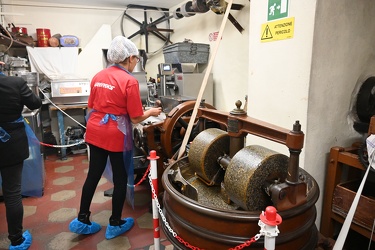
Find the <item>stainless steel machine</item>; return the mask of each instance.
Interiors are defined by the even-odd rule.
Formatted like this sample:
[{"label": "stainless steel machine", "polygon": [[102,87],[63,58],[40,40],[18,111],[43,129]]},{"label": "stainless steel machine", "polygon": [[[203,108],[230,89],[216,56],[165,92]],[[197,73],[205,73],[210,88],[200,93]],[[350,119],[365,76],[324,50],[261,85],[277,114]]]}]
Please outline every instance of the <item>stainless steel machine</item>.
[{"label": "stainless steel machine", "polygon": [[[182,96],[195,98],[198,96],[205,74],[200,68],[199,64],[195,63],[177,64],[163,63],[159,65],[160,91],[160,96]],[[202,100],[203,99],[206,103],[213,104],[214,100],[213,95],[213,76],[210,72],[203,96]]]},{"label": "stainless steel machine", "polygon": [[[39,141],[43,141],[43,128],[41,118],[41,109],[34,110],[30,110],[26,107],[24,107],[22,115],[25,118],[39,140]],[[21,77],[27,81],[27,83],[28,87],[32,90],[35,95],[39,96],[39,74],[36,72],[20,72],[17,74],[20,78]]]},{"label": "stainless steel machine", "polygon": [[43,128],[41,118],[41,114],[40,109],[36,109],[38,110],[24,112],[23,114],[22,114],[25,120],[26,120],[38,139],[39,141],[43,141]]},{"label": "stainless steel machine", "polygon": [[90,81],[87,79],[61,79],[57,80],[50,80],[51,90],[51,99],[54,103],[59,104],[70,104],[83,103],[87,103],[90,92]]},{"label": "stainless steel machine", "polygon": [[[158,65],[158,79],[160,79],[160,96],[182,96],[187,98],[194,99],[198,96],[205,76],[205,70],[207,66],[209,56],[210,48],[209,44],[193,43],[190,41],[185,41],[183,42],[170,45],[163,48],[163,51],[165,62]],[[212,73],[210,73],[203,93],[202,100],[206,103],[213,105],[214,104],[213,95],[213,78]]]},{"label": "stainless steel machine", "polygon": [[148,93],[149,91],[146,74],[147,73],[143,71],[139,71],[137,72],[133,72],[133,76],[137,79],[139,83],[139,87],[142,103],[143,105],[147,106],[151,106],[151,104],[149,101]]}]

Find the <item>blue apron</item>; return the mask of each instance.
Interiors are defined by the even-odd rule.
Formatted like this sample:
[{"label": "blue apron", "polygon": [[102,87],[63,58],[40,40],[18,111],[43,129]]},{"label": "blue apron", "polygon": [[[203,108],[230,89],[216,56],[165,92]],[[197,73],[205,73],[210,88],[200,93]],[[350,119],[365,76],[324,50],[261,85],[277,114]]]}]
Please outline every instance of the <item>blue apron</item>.
[{"label": "blue apron", "polygon": [[[24,123],[29,147],[29,157],[23,161],[22,179],[21,194],[25,196],[35,197],[39,197],[43,196],[44,180],[44,168],[43,159],[41,153],[40,142],[32,129],[22,116],[14,121],[9,123]],[[0,139],[0,143],[4,143],[10,139],[11,137],[4,129],[0,127],[0,133],[1,135]],[[2,180],[0,175],[0,186],[2,181]]]}]

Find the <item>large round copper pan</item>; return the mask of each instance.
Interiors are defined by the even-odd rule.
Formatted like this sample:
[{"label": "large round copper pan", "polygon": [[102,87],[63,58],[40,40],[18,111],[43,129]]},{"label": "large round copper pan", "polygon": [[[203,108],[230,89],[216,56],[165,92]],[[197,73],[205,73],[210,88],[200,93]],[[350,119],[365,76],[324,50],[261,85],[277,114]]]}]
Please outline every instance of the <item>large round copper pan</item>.
[{"label": "large round copper pan", "polygon": [[[162,183],[164,188],[163,205],[163,210],[167,221],[174,232],[187,243],[198,248],[210,250],[228,249],[242,244],[254,236],[259,233],[260,227],[258,226],[259,216],[262,211],[251,211],[220,209],[200,204],[196,201],[187,197],[180,193],[176,186],[170,179],[169,170],[180,168],[189,169],[189,162],[188,157],[184,157],[169,166],[164,172],[162,178]],[[307,202],[291,209],[279,212],[283,222],[278,227],[280,232],[276,239],[276,250],[308,250],[315,249],[318,239],[318,232],[315,224],[316,214],[316,209],[315,204],[319,196],[319,188],[314,178],[301,168],[300,172],[306,176],[310,183],[307,195]],[[162,222],[162,228],[168,239],[177,249],[189,249],[185,243],[181,243],[177,238],[173,236],[167,227]],[[256,242],[244,249],[255,249],[264,250],[264,245],[263,236]]]}]

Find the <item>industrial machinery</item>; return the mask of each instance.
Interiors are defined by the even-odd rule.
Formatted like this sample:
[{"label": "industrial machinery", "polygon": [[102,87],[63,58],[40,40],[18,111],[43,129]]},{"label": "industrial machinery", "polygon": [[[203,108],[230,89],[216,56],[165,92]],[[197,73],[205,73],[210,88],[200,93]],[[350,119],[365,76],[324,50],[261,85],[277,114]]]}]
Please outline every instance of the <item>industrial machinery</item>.
[{"label": "industrial machinery", "polygon": [[[187,39],[186,41],[167,46],[163,50],[165,62],[158,65],[158,77],[159,87],[157,90],[158,96],[160,96],[164,112],[168,112],[177,105],[171,106],[170,98],[164,101],[163,97],[176,97],[177,100],[180,96],[186,99],[194,100],[198,95],[204,78],[210,51],[210,46],[207,44],[194,43]],[[213,78],[212,73],[210,73],[203,93],[203,101],[209,104],[213,104]]]},{"label": "industrial machinery", "polygon": [[[167,63],[159,64],[159,69],[160,87],[159,96],[180,96],[189,97],[193,100],[198,94],[204,77],[204,73],[198,69],[200,64],[194,63],[181,63],[177,64]],[[203,94],[203,98],[206,103],[213,104],[213,78],[212,73],[209,76],[205,90]]]},{"label": "industrial machinery", "polygon": [[50,80],[51,96],[51,100],[56,104],[70,104],[83,103],[87,103],[90,92],[90,81],[87,79],[70,79],[64,80],[60,79],[58,80]]},{"label": "industrial machinery", "polygon": [[[299,155],[303,147],[304,135],[298,120],[293,126],[293,130],[289,130],[248,117],[240,107],[241,103],[237,102],[237,108],[230,112],[223,112],[207,107],[200,107],[196,119],[201,124],[213,123],[217,125],[210,128],[202,126],[190,144],[187,155],[177,160],[172,157],[162,176],[162,182],[164,190],[163,201],[165,216],[170,226],[178,236],[191,245],[204,249],[227,249],[244,243],[259,232],[258,222],[260,213],[269,205],[275,206],[283,221],[279,227],[280,233],[276,240],[276,249],[314,249],[318,240],[318,232],[315,225],[316,213],[315,204],[319,196],[319,188],[313,177],[299,167]],[[289,157],[258,145],[245,146],[245,138],[247,134],[258,136],[287,146],[290,153]],[[181,110],[186,110],[191,103],[185,102],[177,106],[161,126],[161,137],[165,136],[173,126],[169,127],[167,119],[174,120],[180,120]],[[163,229],[167,237],[177,249],[186,249],[186,245],[173,236],[164,224]],[[250,249],[264,249],[263,239],[251,245]],[[179,112],[178,117],[172,117]]]},{"label": "industrial machinery", "polygon": [[[173,107],[169,112],[163,113],[158,117],[151,117],[133,127],[134,149],[136,161],[140,163],[139,165],[147,165],[146,161],[150,150],[155,150],[160,159],[157,160],[158,166],[158,176],[162,176],[165,169],[169,164],[172,159],[176,158],[176,154],[181,146],[195,103],[195,101],[181,96],[167,96],[162,97],[165,106]],[[188,141],[192,141],[198,133],[206,128],[220,128],[220,124],[207,120],[197,119]],[[213,105],[202,102],[200,107],[205,107],[209,109],[214,109]],[[159,178],[159,190],[162,192],[161,178]]]},{"label": "industrial machinery", "polygon": [[[152,35],[165,42],[163,46],[172,43],[170,39],[170,33],[174,31],[170,27],[170,19],[174,18],[177,20],[186,17],[186,18],[191,17],[197,14],[207,13],[209,10],[213,11],[216,15],[224,14],[228,4],[223,0],[195,0],[191,1],[188,1],[184,3],[170,14],[168,9],[134,4],[128,5],[122,16],[121,27],[122,35],[127,37],[130,39],[139,35],[145,35],[145,44],[146,52],[150,54],[149,47],[149,37]],[[131,23],[139,26],[140,29],[131,34],[125,34],[124,27],[129,27],[123,23],[128,19]],[[234,16],[229,13],[228,18],[241,34],[244,29],[234,17]],[[143,20],[139,20],[131,14],[133,9],[137,9],[136,13],[139,13],[140,9],[144,11]],[[244,5],[232,3],[231,10],[241,10],[244,6]],[[150,12],[160,12],[160,16],[150,16]]]},{"label": "industrial machinery", "polygon": [[[185,42],[171,46],[163,50],[166,62],[158,65],[159,72],[158,77],[158,81],[150,81],[145,83],[144,70],[134,73],[140,83],[141,98],[146,108],[153,106],[162,106],[164,113],[157,118],[151,117],[134,127],[134,142],[136,155],[134,156],[142,162],[146,162],[150,150],[156,150],[159,157],[159,166],[168,165],[168,160],[171,159],[180,147],[187,128],[190,117],[203,80],[204,74],[203,72],[207,64],[209,52],[209,45],[205,44],[196,44],[189,42]],[[213,109],[213,78],[211,73],[203,95],[202,107]],[[194,130],[189,139],[193,140],[198,131],[202,131],[205,128],[218,126],[209,121],[204,123],[197,120]],[[159,171],[159,177],[164,172],[162,166]],[[181,109],[180,106],[181,103],[186,103]]]}]

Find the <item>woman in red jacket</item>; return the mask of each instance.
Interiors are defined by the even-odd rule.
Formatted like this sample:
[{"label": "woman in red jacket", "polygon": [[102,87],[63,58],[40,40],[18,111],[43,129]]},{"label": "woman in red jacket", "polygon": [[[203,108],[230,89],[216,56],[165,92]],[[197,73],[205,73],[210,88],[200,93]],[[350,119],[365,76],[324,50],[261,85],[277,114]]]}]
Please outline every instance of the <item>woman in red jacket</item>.
[{"label": "woman in red jacket", "polygon": [[139,61],[139,52],[133,42],[122,36],[117,36],[112,41],[107,53],[107,58],[113,65],[97,73],[91,81],[91,90],[88,102],[88,106],[91,111],[87,125],[85,139],[89,146],[90,156],[89,171],[83,187],[79,213],[77,218],[72,221],[69,226],[71,231],[80,234],[92,234],[97,232],[102,228],[99,224],[90,221],[90,205],[97,186],[106,166],[108,156],[109,157],[113,174],[112,214],[109,220],[105,235],[107,239],[113,238],[129,230],[134,224],[133,218],[122,218],[122,211],[127,193],[128,178],[134,178],[132,172],[126,170],[132,170],[132,123],[138,123],[151,116],[158,116],[161,112],[161,108],[152,108],[144,111],[141,100],[138,81],[131,73]]},{"label": "woman in red jacket", "polygon": [[[11,242],[9,249],[28,249],[32,241],[32,237],[28,230],[23,233],[23,208],[21,192],[21,185],[23,165],[24,160],[29,157],[29,148],[27,136],[22,116],[23,107],[26,106],[31,110],[38,109],[42,104],[41,99],[32,92],[23,78],[12,76],[6,76],[0,73],[0,160],[0,171],[2,179],[2,189],[4,201],[6,209],[6,216],[9,238]],[[2,61],[0,64],[4,64]]]}]

